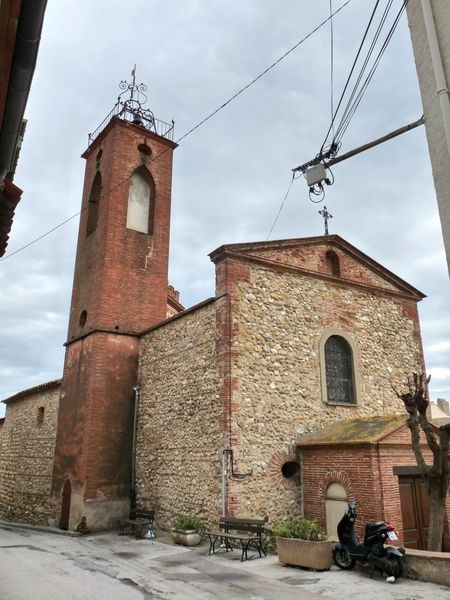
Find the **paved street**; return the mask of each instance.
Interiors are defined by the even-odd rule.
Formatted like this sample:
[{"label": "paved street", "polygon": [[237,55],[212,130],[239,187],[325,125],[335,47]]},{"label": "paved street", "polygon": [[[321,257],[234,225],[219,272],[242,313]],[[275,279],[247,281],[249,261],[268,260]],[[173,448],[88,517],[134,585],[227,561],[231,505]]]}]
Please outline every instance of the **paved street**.
[{"label": "paved street", "polygon": [[193,550],[173,545],[164,533],[155,540],[139,540],[110,533],[81,537],[73,537],[51,533],[0,525],[0,600],[140,600],[159,599],[182,600],[325,600],[340,600],[350,596],[352,600],[450,600],[450,589],[434,584],[401,579],[392,586],[380,578],[370,579],[364,570],[345,572],[333,568],[330,572],[319,573],[281,566],[275,556],[239,563],[240,551],[208,557],[206,544]]}]

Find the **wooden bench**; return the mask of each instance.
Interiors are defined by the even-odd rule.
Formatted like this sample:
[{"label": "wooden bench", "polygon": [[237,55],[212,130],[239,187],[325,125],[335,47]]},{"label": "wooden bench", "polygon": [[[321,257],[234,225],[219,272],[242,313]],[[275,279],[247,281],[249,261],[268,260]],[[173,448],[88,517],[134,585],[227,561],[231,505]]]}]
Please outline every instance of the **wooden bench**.
[{"label": "wooden bench", "polygon": [[223,517],[219,520],[218,531],[206,531],[205,534],[209,537],[210,546],[208,554],[215,553],[221,549],[227,552],[233,550],[232,541],[239,542],[242,552],[240,561],[248,560],[248,549],[253,546],[258,551],[259,557],[266,556],[266,552],[264,546],[267,536],[267,532],[265,526],[268,519],[251,519],[227,517]]},{"label": "wooden bench", "polygon": [[130,512],[130,517],[121,521],[119,534],[124,535],[127,533],[133,534],[137,540],[143,537],[148,530],[151,534],[151,537],[155,537],[154,516],[155,512],[150,510],[138,509],[132,509]]}]

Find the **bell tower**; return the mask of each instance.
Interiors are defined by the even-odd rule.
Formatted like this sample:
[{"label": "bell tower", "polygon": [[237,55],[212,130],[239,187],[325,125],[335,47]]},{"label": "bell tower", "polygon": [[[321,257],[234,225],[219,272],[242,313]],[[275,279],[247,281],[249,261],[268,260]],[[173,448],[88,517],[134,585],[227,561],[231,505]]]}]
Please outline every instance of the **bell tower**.
[{"label": "bell tower", "polygon": [[172,170],[174,125],[157,120],[151,111],[144,108],[146,85],[136,83],[134,69],[131,83],[121,82],[122,91],[113,110],[89,139],[89,146],[83,155],[86,165],[63,379],[61,391],[51,497],[59,508],[60,528],[74,528],[84,515],[90,528],[98,529],[110,526],[129,511],[130,500],[134,397],[133,387],[137,384],[138,350],[137,333],[167,318],[168,268]]}]

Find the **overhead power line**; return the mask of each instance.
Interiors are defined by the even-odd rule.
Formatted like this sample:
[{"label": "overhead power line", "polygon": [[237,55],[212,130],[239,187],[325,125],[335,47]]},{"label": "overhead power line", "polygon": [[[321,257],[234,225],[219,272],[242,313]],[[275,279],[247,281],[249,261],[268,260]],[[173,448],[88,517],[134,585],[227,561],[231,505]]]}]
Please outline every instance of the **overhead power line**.
[{"label": "overhead power line", "polygon": [[[335,129],[335,122],[340,110],[368,36],[381,0],[376,1],[348,76],[325,138],[319,151],[314,158],[293,169],[293,173],[299,171],[304,174],[309,190],[310,201],[320,202],[324,199],[325,193],[324,184],[333,185],[334,177],[329,168],[334,163],[341,146],[341,140],[346,131],[389,44],[407,4],[408,0],[403,0],[400,8],[395,16],[374,60],[371,59],[392,7],[393,0],[387,0],[383,13],[378,20],[378,25],[369,46],[355,82],[341,114],[339,122]],[[365,72],[371,62],[370,68],[364,80]],[[327,146],[331,131],[333,134],[330,142]]]},{"label": "overhead power line", "polygon": [[[234,94],[225,102],[200,121],[179,138],[176,140],[176,144],[180,142],[204,124],[223,109],[265,75],[319,30],[329,21],[349,4],[352,0],[346,0],[340,7],[333,12],[311,31],[257,76]],[[82,213],[87,207],[84,208],[51,229],[14,251],[1,258],[1,262],[19,253],[52,233]],[[131,175],[125,178],[114,187],[100,196],[99,201],[130,179]],[[168,150],[165,150],[152,158],[150,163],[160,158]]]}]

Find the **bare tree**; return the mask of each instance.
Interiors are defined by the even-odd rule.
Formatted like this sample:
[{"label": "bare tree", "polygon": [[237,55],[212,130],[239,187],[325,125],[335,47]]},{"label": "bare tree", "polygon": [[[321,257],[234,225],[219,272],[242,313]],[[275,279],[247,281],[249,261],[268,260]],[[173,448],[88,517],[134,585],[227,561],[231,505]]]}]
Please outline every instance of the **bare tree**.
[{"label": "bare tree", "polygon": [[[428,551],[441,551],[446,509],[446,498],[450,483],[450,457],[449,453],[450,431],[450,423],[438,428],[428,421],[427,410],[429,405],[428,386],[431,376],[426,379],[424,374],[414,373],[407,383],[408,392],[401,394],[394,390],[398,398],[402,399],[409,416],[407,423],[410,430],[413,449],[418,467],[426,483],[426,488],[429,500],[430,512],[430,518],[428,536]],[[432,453],[433,461],[431,466],[426,463],[420,442],[420,429],[425,436],[426,442]]]}]

